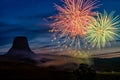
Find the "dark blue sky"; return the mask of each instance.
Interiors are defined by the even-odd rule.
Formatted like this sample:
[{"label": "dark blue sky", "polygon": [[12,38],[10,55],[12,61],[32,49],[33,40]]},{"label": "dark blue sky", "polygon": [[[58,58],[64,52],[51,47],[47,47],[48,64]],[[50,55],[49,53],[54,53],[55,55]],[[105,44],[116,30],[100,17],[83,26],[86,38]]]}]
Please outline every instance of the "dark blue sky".
[{"label": "dark blue sky", "polygon": [[[52,11],[53,13],[55,9],[53,7],[53,2],[55,2],[55,0],[3,0],[1,1],[0,2],[0,7],[1,11],[0,15],[1,13],[0,18],[1,18],[0,21],[10,24],[25,24],[23,23],[27,24],[25,23],[32,24],[37,23],[36,19],[34,18],[37,18],[37,20],[42,19],[40,18],[48,15],[52,13]],[[26,21],[29,19],[29,21],[32,20],[31,22]]]},{"label": "dark blue sky", "polygon": [[10,42],[12,41],[13,37],[18,36],[26,36],[30,39],[31,39],[37,36],[37,35],[42,33],[46,31],[43,30],[47,30],[48,26],[47,25],[43,19],[44,18],[46,18],[54,13],[55,9],[53,3],[55,2],[56,4],[56,1],[54,0],[0,0],[0,30],[1,35],[0,36],[0,46]]},{"label": "dark blue sky", "polygon": [[[54,3],[62,5],[61,0],[0,0],[0,46],[2,46],[11,43],[14,37],[17,36],[24,36],[28,37],[29,40],[31,40],[42,35],[47,33],[48,31],[48,27],[49,27],[45,21],[43,19],[48,17],[56,13],[56,10],[54,6]],[[120,15],[120,0],[100,0],[100,4],[102,4],[99,9],[96,9],[101,12],[104,10],[109,11],[107,12],[116,11],[116,15]]]},{"label": "dark blue sky", "polygon": [[[54,6],[54,3],[60,4],[61,1],[59,0],[0,0],[0,22],[2,22],[10,24],[28,24],[26,23],[31,24],[38,23],[41,21],[36,21],[44,17],[46,17],[50,15],[56,10]],[[110,11],[115,11],[119,14],[120,13],[119,4],[120,6],[120,1],[118,0],[110,0],[108,1],[104,0],[100,0],[100,4],[102,4],[98,10],[101,11],[105,9],[105,10]],[[31,20],[33,21],[30,21]]]}]

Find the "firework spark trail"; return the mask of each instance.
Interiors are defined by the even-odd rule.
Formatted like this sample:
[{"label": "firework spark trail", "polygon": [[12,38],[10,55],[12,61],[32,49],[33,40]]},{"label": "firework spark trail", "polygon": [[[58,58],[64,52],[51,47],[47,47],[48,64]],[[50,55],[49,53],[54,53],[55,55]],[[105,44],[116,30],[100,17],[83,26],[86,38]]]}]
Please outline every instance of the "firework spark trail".
[{"label": "firework spark trail", "polygon": [[114,12],[111,12],[109,15],[105,10],[103,14],[101,14],[101,13],[97,15],[97,17],[96,21],[92,23],[90,28],[87,33],[88,33],[87,38],[87,39],[90,43],[92,47],[98,47],[99,48],[104,47],[108,42],[110,45],[110,41],[116,40],[114,39],[119,35],[117,33],[119,29],[118,30],[118,26],[120,26],[120,23],[119,16],[115,16],[114,18],[113,14],[114,16]]},{"label": "firework spark trail", "polygon": [[[62,7],[58,5],[56,5],[56,7],[59,12],[59,14],[51,17],[49,17],[55,21],[50,25],[52,26],[52,30],[50,30],[50,32],[54,32],[55,33],[54,36],[54,40],[56,40],[57,38],[58,43],[61,43],[68,47],[71,46],[77,46],[79,48],[81,43],[82,43],[80,39],[84,37],[85,35],[86,37],[86,32],[88,27],[91,23],[91,22],[95,20],[94,17],[94,16],[98,15],[97,14],[96,12],[92,11],[93,10],[99,6],[95,4],[99,1],[95,0],[63,0],[63,3],[66,4]],[[61,40],[63,41],[62,43],[60,39],[64,39],[65,40]]]},{"label": "firework spark trail", "polygon": [[65,49],[70,47],[75,49],[79,49],[81,46],[80,45],[82,41],[83,40],[79,37],[81,36],[71,37],[68,35],[66,35],[61,38],[58,36],[57,35],[56,41],[58,44],[57,48],[64,48]]}]

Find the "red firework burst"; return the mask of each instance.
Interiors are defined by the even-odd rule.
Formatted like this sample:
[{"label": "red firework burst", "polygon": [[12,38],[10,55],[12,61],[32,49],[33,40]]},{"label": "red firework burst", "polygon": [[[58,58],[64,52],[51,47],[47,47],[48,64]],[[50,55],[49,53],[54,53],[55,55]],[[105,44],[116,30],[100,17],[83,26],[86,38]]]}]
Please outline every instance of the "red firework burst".
[{"label": "red firework burst", "polygon": [[85,36],[86,34],[87,29],[91,22],[92,21],[94,20],[94,16],[96,16],[96,12],[93,11],[91,11],[99,6],[96,5],[97,1],[98,0],[63,0],[63,3],[66,5],[62,6],[56,5],[56,7],[59,12],[59,14],[58,14],[49,18],[54,19],[54,22],[51,24],[52,28],[51,32],[55,32],[55,34],[60,33],[61,33],[61,37],[67,34],[68,36],[68,34],[72,37],[74,37],[78,35],[81,36]]}]

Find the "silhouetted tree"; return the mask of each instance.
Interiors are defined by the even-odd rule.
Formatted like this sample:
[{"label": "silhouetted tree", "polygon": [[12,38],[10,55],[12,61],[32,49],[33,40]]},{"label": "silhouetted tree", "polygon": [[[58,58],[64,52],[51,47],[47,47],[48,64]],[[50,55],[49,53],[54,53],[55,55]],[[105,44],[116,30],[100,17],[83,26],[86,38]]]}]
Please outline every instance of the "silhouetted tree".
[{"label": "silhouetted tree", "polygon": [[90,66],[86,64],[80,64],[78,70],[77,68],[74,72],[77,78],[77,80],[95,80],[96,73],[94,69]]}]

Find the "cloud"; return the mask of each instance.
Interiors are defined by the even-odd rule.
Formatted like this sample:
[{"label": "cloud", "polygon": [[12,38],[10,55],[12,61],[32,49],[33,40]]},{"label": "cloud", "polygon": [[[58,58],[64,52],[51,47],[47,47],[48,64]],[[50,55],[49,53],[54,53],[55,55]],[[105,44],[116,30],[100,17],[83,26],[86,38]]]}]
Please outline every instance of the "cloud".
[{"label": "cloud", "polygon": [[4,27],[8,25],[8,24],[4,22],[0,22],[0,27]]},{"label": "cloud", "polygon": [[38,13],[33,15],[27,16],[28,15],[23,16],[19,16],[18,19],[33,20],[38,19],[42,19],[47,18],[59,12],[55,11],[54,12],[46,13]]}]

